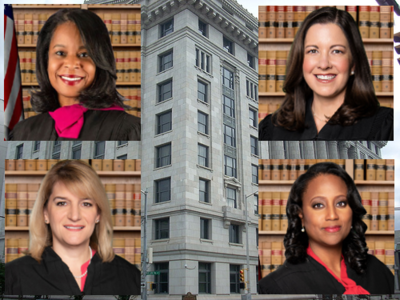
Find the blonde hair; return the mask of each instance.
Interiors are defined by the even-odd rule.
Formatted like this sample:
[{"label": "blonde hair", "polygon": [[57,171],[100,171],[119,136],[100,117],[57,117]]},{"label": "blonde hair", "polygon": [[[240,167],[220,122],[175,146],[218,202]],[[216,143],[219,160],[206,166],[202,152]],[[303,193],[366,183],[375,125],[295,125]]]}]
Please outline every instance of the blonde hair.
[{"label": "blonde hair", "polygon": [[48,171],[41,184],[32,212],[30,219],[29,226],[30,237],[29,252],[32,257],[40,262],[45,247],[52,246],[52,234],[50,225],[45,224],[44,215],[44,209],[52,192],[53,186],[58,182],[62,182],[70,192],[80,197],[87,197],[93,200],[97,205],[100,221],[96,224],[95,229],[90,239],[90,246],[97,251],[103,262],[111,262],[115,256],[113,251],[112,244],[113,231],[110,207],[104,187],[97,174],[90,165],[82,161],[76,160],[65,160],[57,163]]}]

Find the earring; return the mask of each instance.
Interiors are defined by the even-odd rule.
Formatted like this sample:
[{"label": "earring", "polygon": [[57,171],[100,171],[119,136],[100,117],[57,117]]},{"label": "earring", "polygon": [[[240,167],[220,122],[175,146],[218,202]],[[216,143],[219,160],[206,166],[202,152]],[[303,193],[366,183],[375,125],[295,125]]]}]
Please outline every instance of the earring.
[{"label": "earring", "polygon": [[45,220],[45,223],[48,224],[50,222],[47,220]]},{"label": "earring", "polygon": [[305,232],[305,230],[304,225],[301,229],[301,232]]},{"label": "earring", "polygon": [[351,71],[351,75],[354,75],[355,72],[353,71]]},{"label": "earring", "polygon": [[99,223],[99,220],[94,221],[97,223]]}]

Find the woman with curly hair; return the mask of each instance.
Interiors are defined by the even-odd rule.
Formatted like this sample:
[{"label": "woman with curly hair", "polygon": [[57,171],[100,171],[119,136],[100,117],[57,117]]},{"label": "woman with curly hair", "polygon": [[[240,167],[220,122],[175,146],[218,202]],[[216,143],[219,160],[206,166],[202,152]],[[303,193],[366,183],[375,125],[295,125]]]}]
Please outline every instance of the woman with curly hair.
[{"label": "woman with curly hair", "polygon": [[356,22],[348,12],[331,7],[324,7],[310,13],[301,26],[294,40],[288,59],[284,88],[285,98],[279,109],[274,113],[265,117],[259,124],[259,140],[389,140],[393,140],[393,109],[380,106],[373,87],[371,71],[368,60]]},{"label": "woman with curly hair", "polygon": [[365,240],[365,233],[367,226],[362,220],[362,216],[367,213],[361,203],[361,198],[351,177],[339,166],[333,163],[319,163],[314,165],[304,174],[299,177],[292,187],[287,204],[288,228],[284,239],[286,262],[259,282],[259,293],[267,294],[394,294],[394,277],[388,268],[374,256],[366,254],[368,250]]}]

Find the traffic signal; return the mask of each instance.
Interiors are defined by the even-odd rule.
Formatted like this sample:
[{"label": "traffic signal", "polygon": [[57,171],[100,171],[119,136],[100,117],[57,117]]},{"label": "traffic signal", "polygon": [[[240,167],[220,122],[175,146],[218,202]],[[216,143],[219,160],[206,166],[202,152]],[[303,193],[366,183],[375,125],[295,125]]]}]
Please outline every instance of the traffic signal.
[{"label": "traffic signal", "polygon": [[240,282],[245,282],[245,280],[244,269],[241,269],[240,272]]}]

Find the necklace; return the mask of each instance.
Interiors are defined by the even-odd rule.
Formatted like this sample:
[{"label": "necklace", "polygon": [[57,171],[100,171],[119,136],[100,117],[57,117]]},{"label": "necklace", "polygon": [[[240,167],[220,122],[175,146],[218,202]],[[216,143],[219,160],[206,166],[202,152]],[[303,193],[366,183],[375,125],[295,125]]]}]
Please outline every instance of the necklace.
[{"label": "necklace", "polygon": [[322,122],[327,123],[329,121],[330,117],[327,119],[322,119],[315,114],[312,108],[313,117],[314,116],[319,120]]},{"label": "necklace", "polygon": [[[88,267],[90,265],[92,257],[93,257],[92,252],[92,250],[90,246],[89,245],[90,255],[90,259]],[[83,275],[78,276],[72,275],[76,278],[79,279],[86,275],[87,273],[87,269],[89,268],[87,268]]]}]

